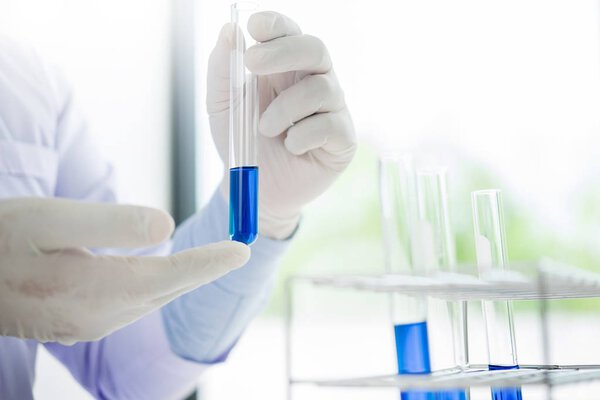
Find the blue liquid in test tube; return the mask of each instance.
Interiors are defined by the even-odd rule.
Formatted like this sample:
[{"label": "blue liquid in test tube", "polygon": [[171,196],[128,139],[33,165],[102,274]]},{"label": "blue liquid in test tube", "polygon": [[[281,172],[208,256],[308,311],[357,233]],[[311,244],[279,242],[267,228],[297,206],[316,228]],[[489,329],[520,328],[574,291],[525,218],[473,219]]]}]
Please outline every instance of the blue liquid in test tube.
[{"label": "blue liquid in test tube", "polygon": [[[398,374],[427,374],[431,372],[427,327],[426,321],[413,323],[403,324],[397,324],[394,326],[398,368]],[[401,392],[401,400],[436,400],[435,393],[412,389]]]},{"label": "blue liquid in test tube", "polygon": [[[385,154],[380,158],[379,171],[379,183],[381,207],[381,220],[386,272],[391,274],[410,275],[419,275],[421,271],[415,269],[412,248],[417,246],[413,241],[412,228],[414,227],[416,208],[416,198],[414,174],[410,157],[393,154]],[[391,317],[393,323],[398,371],[398,375],[413,374],[429,374],[431,370],[427,324],[427,298],[409,297],[395,293],[390,295]],[[436,400],[435,392],[419,389],[401,390],[400,396],[401,400]]]},{"label": "blue liquid in test tube", "polygon": [[437,400],[466,400],[466,394],[464,390],[462,389],[457,389],[453,390],[443,391],[437,393]]},{"label": "blue liquid in test tube", "polygon": [[426,321],[421,322],[395,325],[395,339],[397,352],[398,370],[398,374],[422,374],[431,372],[429,349],[428,342],[427,325]]},{"label": "blue liquid in test tube", "polygon": [[[419,260],[418,264],[423,265],[430,272],[456,273],[456,260],[453,237],[450,225],[446,183],[446,168],[429,168],[417,170],[418,227],[417,232],[420,248],[424,250],[418,253]],[[448,332],[453,344],[451,351],[445,351],[453,356],[449,360],[442,354],[434,354],[433,359],[434,368],[447,368],[453,366],[463,368],[468,364],[466,303],[454,301],[446,303],[452,331]],[[436,400],[466,400],[468,396],[468,389],[452,389],[442,390],[436,393]]]},{"label": "blue liquid in test tube", "polygon": [[[492,271],[502,271],[509,268],[506,251],[506,244],[501,193],[499,190],[480,190],[472,193],[472,206],[474,222],[474,233],[477,263],[480,274],[484,276]],[[517,358],[512,305],[510,301],[489,301],[481,301],[485,320],[488,355],[488,370],[511,370],[519,368]],[[513,387],[497,388],[491,387],[492,400],[522,400],[521,387]]]},{"label": "blue liquid in test tube", "polygon": [[247,32],[248,18],[257,10],[258,4],[251,2],[239,2],[231,5],[231,21],[233,29],[232,40],[232,49],[230,61],[229,135],[229,162],[230,174],[229,217],[229,235],[231,240],[242,242],[249,245],[255,241],[258,235],[258,141],[257,137],[259,112],[258,107],[258,77],[246,68],[244,60],[246,48],[251,45],[251,35]]},{"label": "blue liquid in test tube", "polygon": [[[492,388],[492,400],[522,400],[522,395],[521,388],[516,387],[500,388]],[[489,365],[489,370],[502,370],[517,369],[520,367],[517,365],[511,367],[503,366]]]},{"label": "blue liquid in test tube", "polygon": [[252,166],[247,167],[238,167],[230,169],[230,210],[229,233],[232,240],[250,244],[256,240],[258,229],[258,167]]}]

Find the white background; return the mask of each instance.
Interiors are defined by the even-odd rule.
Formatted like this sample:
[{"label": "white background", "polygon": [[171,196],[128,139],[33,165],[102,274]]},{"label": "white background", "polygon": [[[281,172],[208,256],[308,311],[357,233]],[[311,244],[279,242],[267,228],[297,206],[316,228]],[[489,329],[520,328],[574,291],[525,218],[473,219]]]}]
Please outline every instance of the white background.
[{"label": "white background", "polygon": [[129,202],[169,208],[170,144],[169,85],[170,57],[170,2],[166,0],[129,0],[125,1],[109,0],[99,2],[88,0],[1,0],[0,5],[0,30],[15,39],[33,47],[46,58],[60,67],[74,87],[78,100],[86,115],[95,134],[96,141],[103,152],[115,165],[118,171],[118,188],[124,199]]}]

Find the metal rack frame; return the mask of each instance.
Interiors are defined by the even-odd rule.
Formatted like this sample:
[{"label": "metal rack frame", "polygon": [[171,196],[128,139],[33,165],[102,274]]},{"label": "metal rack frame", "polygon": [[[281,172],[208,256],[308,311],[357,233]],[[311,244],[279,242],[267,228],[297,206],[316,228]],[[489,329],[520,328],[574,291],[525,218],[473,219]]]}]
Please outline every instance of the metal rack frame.
[{"label": "metal rack frame", "polygon": [[[421,389],[464,388],[478,386],[510,387],[529,385],[544,385],[547,389],[548,399],[552,399],[552,386],[600,380],[600,365],[551,365],[550,360],[550,349],[548,333],[547,299],[600,298],[600,275],[547,260],[534,263],[513,264],[510,271],[497,275],[480,278],[467,274],[440,274],[428,276],[380,275],[302,275],[289,278],[286,283],[285,347],[287,383],[287,399],[292,400],[292,385],[304,384],[325,387],[417,388]],[[390,375],[336,379],[298,379],[293,377],[292,326],[294,315],[294,285],[303,282],[319,287],[324,287],[383,293],[399,293],[410,296],[425,296],[448,300],[478,301],[483,300],[540,300],[540,311],[544,365],[521,365],[520,369],[488,371],[487,365],[470,365],[465,368],[454,368],[436,371],[425,375]]]}]

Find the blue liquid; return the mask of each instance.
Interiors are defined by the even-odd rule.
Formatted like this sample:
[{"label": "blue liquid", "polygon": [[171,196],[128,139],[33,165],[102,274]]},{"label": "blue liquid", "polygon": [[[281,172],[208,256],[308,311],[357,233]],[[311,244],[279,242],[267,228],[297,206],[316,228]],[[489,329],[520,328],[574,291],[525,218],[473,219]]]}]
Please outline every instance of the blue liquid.
[{"label": "blue liquid", "polygon": [[[395,325],[394,327],[398,367],[398,374],[426,374],[431,372],[430,360],[427,329],[427,323],[425,321],[416,323]],[[435,393],[412,389],[401,393],[401,400],[435,400]]]},{"label": "blue liquid", "polygon": [[[493,400],[522,400],[522,393],[520,387],[498,388],[494,388],[492,387],[491,391]],[[505,366],[489,365],[489,370],[503,370],[518,369],[519,367],[518,365],[514,366]]]},{"label": "blue liquid", "polygon": [[436,395],[437,400],[466,400],[466,393],[464,390],[460,389],[454,389],[452,390],[448,390],[437,392]]},{"label": "blue liquid", "polygon": [[230,199],[229,222],[229,231],[230,239],[247,244],[251,244],[256,240],[258,231],[258,167],[252,166],[230,168]]}]

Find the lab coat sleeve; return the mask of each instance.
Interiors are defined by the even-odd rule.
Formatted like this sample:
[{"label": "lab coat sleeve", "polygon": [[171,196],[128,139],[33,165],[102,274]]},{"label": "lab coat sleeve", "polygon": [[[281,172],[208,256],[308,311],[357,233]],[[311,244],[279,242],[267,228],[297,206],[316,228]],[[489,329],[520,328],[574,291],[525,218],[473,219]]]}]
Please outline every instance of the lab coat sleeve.
[{"label": "lab coat sleeve", "polygon": [[65,346],[55,343],[49,343],[44,346],[67,368],[75,379],[96,399],[142,400],[151,399],[182,399],[193,390],[200,375],[206,366],[184,360],[173,353],[169,347],[160,316],[160,309],[101,340],[94,342],[81,342],[71,346]]},{"label": "lab coat sleeve", "polygon": [[[267,300],[273,283],[277,263],[289,245],[289,241],[277,241],[260,236],[252,246],[252,254],[249,262],[244,266],[211,283],[201,287],[173,301],[162,309],[163,320],[172,350],[183,358],[202,363],[213,363],[223,361],[249,323],[263,307]],[[173,251],[179,251],[188,248],[227,239],[228,207],[221,194],[217,191],[203,210],[188,220],[177,230],[173,240]]]}]

